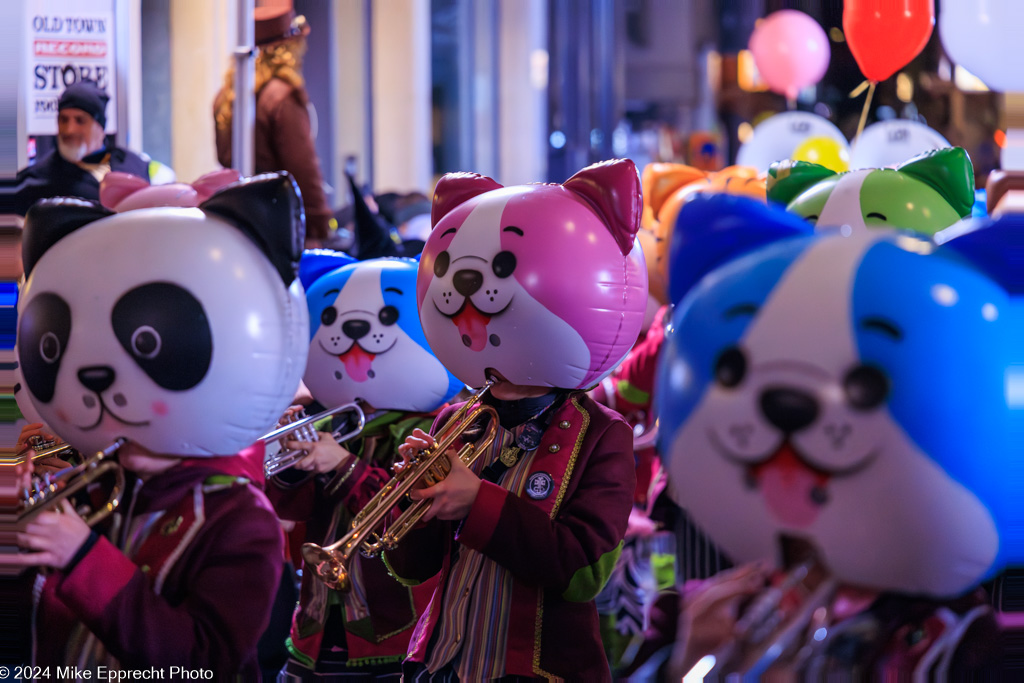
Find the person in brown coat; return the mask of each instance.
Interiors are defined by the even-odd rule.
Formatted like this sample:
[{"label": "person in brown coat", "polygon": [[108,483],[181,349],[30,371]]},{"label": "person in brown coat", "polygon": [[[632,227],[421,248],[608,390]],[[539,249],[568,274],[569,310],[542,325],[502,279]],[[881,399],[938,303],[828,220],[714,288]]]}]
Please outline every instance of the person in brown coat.
[{"label": "person in brown coat", "polygon": [[[301,69],[309,27],[303,16],[296,16],[291,6],[264,6],[254,8],[255,28],[255,42],[258,48],[255,70],[256,113],[254,170],[257,174],[284,170],[292,174],[300,188],[306,215],[306,247],[313,248],[321,246],[328,236],[333,215],[324,193],[322,175],[311,131],[307,93]],[[230,167],[232,160],[232,118],[234,94],[234,67],[227,70],[224,84],[214,102],[215,131],[218,160],[224,167]]]}]

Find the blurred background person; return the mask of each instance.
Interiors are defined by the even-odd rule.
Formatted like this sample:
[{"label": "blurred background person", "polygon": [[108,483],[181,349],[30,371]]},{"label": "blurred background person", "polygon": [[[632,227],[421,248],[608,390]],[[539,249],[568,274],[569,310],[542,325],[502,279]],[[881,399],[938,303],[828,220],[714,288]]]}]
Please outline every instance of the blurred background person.
[{"label": "blurred background person", "polygon": [[107,145],[105,130],[109,95],[93,81],[81,80],[66,88],[58,100],[58,130],[57,147],[33,164],[20,171],[17,177],[14,201],[16,212],[23,216],[31,205],[41,199],[58,196],[74,196],[98,201],[100,182],[110,170],[125,172],[149,181],[149,162],[141,156],[122,148]]},{"label": "blurred background person", "polygon": [[[313,140],[308,107],[309,99],[302,74],[302,63],[307,47],[306,38],[310,29],[305,17],[296,15],[289,2],[283,6],[263,6],[254,8],[255,28],[255,41],[258,51],[255,67],[256,116],[255,127],[255,174],[284,170],[292,174],[299,185],[305,209],[307,229],[306,246],[312,248],[322,246],[329,233],[332,214],[325,195],[321,170]],[[232,119],[234,95],[234,66],[227,70],[223,85],[214,102],[215,131],[218,161],[226,168],[232,164]]]}]

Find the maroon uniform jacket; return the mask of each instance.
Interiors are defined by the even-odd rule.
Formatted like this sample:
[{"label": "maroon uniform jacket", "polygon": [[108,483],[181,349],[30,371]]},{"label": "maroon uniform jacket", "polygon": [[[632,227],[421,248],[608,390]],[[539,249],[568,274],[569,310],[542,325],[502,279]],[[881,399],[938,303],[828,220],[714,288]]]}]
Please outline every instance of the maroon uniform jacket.
[{"label": "maroon uniform jacket", "polygon": [[[542,437],[530,466],[530,477],[544,483],[549,493],[540,497],[529,484],[518,496],[496,484],[484,480],[469,515],[459,523],[434,521],[408,535],[395,550],[385,552],[385,558],[395,575],[406,582],[421,581],[440,572],[438,588],[410,643],[410,660],[425,661],[439,614],[447,608],[441,602],[448,581],[453,550],[457,544],[477,551],[507,570],[512,576],[506,643],[505,673],[533,677],[561,677],[569,680],[610,681],[610,673],[599,635],[598,615],[593,600],[605,583],[621,550],[635,485],[631,429],[619,415],[600,405],[581,392],[575,392],[560,407]],[[435,425],[443,425],[459,405],[442,412]],[[494,629],[495,623],[466,624],[466,629]],[[462,657],[481,656],[464,650]]]},{"label": "maroon uniform jacket", "polygon": [[[268,622],[282,567],[282,533],[276,517],[262,493],[242,479],[242,458],[185,459],[181,464],[136,486],[122,504],[128,516],[120,522],[117,544],[102,536],[68,572],[56,571],[46,576],[36,608],[36,665],[69,665],[83,661],[95,671],[96,664],[131,669],[180,667],[212,671],[213,680],[230,680],[239,673],[243,680],[260,680],[255,647]],[[145,537],[127,538],[138,526],[133,520],[150,521]]]}]

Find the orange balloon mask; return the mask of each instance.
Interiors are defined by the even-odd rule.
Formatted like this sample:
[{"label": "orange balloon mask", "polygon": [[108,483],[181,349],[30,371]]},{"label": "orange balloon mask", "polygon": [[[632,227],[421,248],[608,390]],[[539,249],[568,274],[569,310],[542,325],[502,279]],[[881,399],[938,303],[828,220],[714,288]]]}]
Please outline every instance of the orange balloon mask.
[{"label": "orange balloon mask", "polygon": [[754,168],[743,166],[730,166],[718,172],[707,172],[691,166],[675,163],[653,163],[645,167],[642,177],[644,205],[640,231],[638,235],[644,252],[648,270],[650,295],[661,304],[667,303],[667,260],[670,238],[681,207],[695,193],[725,193],[746,195],[765,201],[766,193],[765,177]]}]

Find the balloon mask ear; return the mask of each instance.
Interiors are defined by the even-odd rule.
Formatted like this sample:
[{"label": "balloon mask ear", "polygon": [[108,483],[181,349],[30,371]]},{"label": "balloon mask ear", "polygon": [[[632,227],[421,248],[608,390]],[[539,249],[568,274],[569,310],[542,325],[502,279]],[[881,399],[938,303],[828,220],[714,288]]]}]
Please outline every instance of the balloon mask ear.
[{"label": "balloon mask ear", "polygon": [[35,265],[45,252],[62,238],[84,226],[97,220],[115,214],[98,203],[70,197],[61,197],[42,200],[31,207],[27,212],[22,233],[22,256],[24,273],[27,278]]},{"label": "balloon mask ear", "polygon": [[666,200],[678,189],[693,182],[705,178],[709,175],[700,169],[683,164],[667,163],[652,163],[645,167],[642,176],[642,183],[645,200],[656,218]]},{"label": "balloon mask ear", "polygon": [[223,218],[235,225],[261,249],[275,267],[286,287],[296,278],[305,238],[305,220],[302,202],[295,182],[288,172],[259,175],[243,180],[218,192],[198,207],[203,211]]},{"label": "balloon mask ear", "polygon": [[810,162],[785,160],[771,164],[768,172],[767,183],[767,200],[786,206],[805,191],[822,180],[839,175],[836,172],[818,164]]},{"label": "balloon mask ear", "polygon": [[780,208],[768,205],[746,196],[722,194],[696,195],[683,206],[678,217],[670,248],[669,265],[671,303],[677,303],[709,272],[720,265],[767,244],[786,238],[813,234],[814,226],[802,218]]},{"label": "balloon mask ear", "polygon": [[474,173],[460,172],[446,174],[439,180],[436,186],[432,202],[431,215],[431,224],[432,228],[436,227],[438,222],[453,209],[474,197],[504,187],[491,178]]},{"label": "balloon mask ear", "polygon": [[925,183],[938,192],[954,209],[963,218],[969,216],[973,207],[975,186],[973,167],[965,149],[954,147],[927,152],[917,156],[898,166],[897,170]]},{"label": "balloon mask ear", "polygon": [[642,212],[642,195],[639,175],[632,161],[617,159],[592,165],[578,172],[564,183],[564,187],[587,200],[609,228],[623,255],[628,255],[632,249],[635,236],[639,229]]},{"label": "balloon mask ear", "polygon": [[1024,269],[1020,268],[1024,260],[1024,215],[1009,213],[996,219],[965,221],[960,222],[936,234],[933,239],[943,249],[952,249],[968,260],[998,283],[1010,294],[1019,296],[1024,293]]},{"label": "balloon mask ear", "polygon": [[312,283],[328,272],[358,262],[356,258],[344,253],[328,249],[312,249],[303,251],[299,266],[299,277],[304,289],[308,291]]}]

